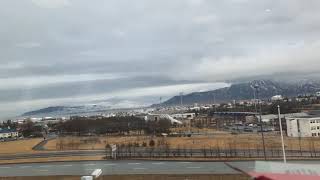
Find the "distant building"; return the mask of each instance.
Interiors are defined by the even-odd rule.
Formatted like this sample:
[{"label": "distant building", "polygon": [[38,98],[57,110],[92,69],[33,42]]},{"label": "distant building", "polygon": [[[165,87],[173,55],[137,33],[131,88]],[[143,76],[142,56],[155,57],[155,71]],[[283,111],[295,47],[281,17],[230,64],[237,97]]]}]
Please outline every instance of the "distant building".
[{"label": "distant building", "polygon": [[[265,114],[267,115],[262,115],[261,117],[263,122],[269,122],[278,121],[278,115],[274,114]],[[296,117],[304,117],[309,115],[308,113],[302,112],[300,113],[295,113],[281,114],[280,117],[281,119],[289,117],[289,118]],[[257,116],[258,121],[260,121],[260,116]]]},{"label": "distant building", "polygon": [[245,116],[245,123],[247,124],[252,123],[256,123],[257,122],[257,118],[254,116]]},{"label": "distant building", "polygon": [[294,117],[288,118],[286,119],[287,129],[287,135],[291,137],[320,137],[320,116],[313,116],[309,115],[311,116],[299,117]]},{"label": "distant building", "polygon": [[191,120],[195,118],[196,114],[194,113],[182,113],[180,114],[172,114],[171,116],[176,119],[190,119]]},{"label": "distant building", "polygon": [[271,101],[282,101],[283,99],[282,95],[276,95],[271,97]]},{"label": "distant building", "polygon": [[190,107],[189,110],[194,111],[200,111],[201,107],[196,106],[194,107]]},{"label": "distant building", "polygon": [[[63,121],[63,119],[61,118],[45,117],[43,118],[42,118],[41,122],[43,122],[45,124],[56,124],[60,122],[61,121]],[[97,119],[99,118],[98,116]]]},{"label": "distant building", "polygon": [[201,106],[200,109],[207,110],[211,108],[208,106]]},{"label": "distant building", "polygon": [[191,126],[196,127],[209,128],[207,127],[218,129],[217,125],[218,125],[217,119],[215,117],[206,115],[207,114],[201,114],[203,115],[198,115],[198,116],[191,120],[190,119]]},{"label": "distant building", "polygon": [[176,119],[175,119],[169,115],[167,114],[147,114],[149,115],[145,116],[145,120],[148,121],[156,121],[156,122],[160,120],[161,119],[165,119],[169,120],[172,124],[182,124],[182,122]]},{"label": "distant building", "polygon": [[0,127],[0,139],[13,138],[18,137],[18,133],[19,135],[18,131],[17,131],[13,129],[1,129]]}]

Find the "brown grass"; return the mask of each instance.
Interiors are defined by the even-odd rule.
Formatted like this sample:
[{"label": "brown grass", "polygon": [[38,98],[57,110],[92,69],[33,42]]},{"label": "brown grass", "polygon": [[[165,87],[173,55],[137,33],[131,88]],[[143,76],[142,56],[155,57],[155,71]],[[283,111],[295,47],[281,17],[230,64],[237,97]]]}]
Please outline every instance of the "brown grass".
[{"label": "brown grass", "polygon": [[8,154],[25,153],[31,153],[36,152],[32,150],[32,147],[41,142],[42,138],[34,138],[32,139],[28,139],[12,141],[4,142],[0,142],[0,154]]},{"label": "brown grass", "polygon": [[107,144],[120,144],[138,142],[140,143],[145,142],[149,142],[151,138],[146,136],[128,136],[106,137],[77,137],[70,136],[66,137],[62,137],[55,139],[49,141],[44,147],[48,150],[87,150],[100,149],[104,149]]},{"label": "brown grass", "polygon": [[171,132],[190,132],[188,131],[199,133],[208,133],[223,134],[229,134],[229,132],[223,131],[218,130],[210,128],[203,128],[189,127],[191,128],[187,127],[179,127],[177,128],[170,128]]},{"label": "brown grass", "polygon": [[[239,149],[254,149],[262,147],[261,134],[241,134],[237,135],[225,134],[216,134],[209,136],[178,137],[165,137],[167,138],[160,137],[138,136],[117,136],[107,137],[109,136],[91,138],[93,137],[61,137],[51,141],[49,141],[45,147],[49,150],[81,150],[100,149],[104,149],[107,144],[120,144],[139,143],[140,147],[143,142],[145,142],[148,144],[151,139],[155,140],[157,146],[163,142],[167,142],[171,148],[216,148],[218,147],[222,149],[236,148]],[[278,135],[270,134],[265,134],[266,149],[281,149],[281,144],[280,138]],[[320,149],[320,138],[302,138],[301,143],[302,150],[309,150],[314,147]],[[285,140],[286,148],[300,150],[299,142],[299,138],[292,138],[286,137]]]}]

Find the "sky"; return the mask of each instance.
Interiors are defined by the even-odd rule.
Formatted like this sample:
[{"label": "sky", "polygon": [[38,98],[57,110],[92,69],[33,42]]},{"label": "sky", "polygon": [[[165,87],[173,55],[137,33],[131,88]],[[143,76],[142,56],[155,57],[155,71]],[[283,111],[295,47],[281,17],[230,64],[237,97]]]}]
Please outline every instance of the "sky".
[{"label": "sky", "polygon": [[49,106],[100,103],[110,103],[131,107],[159,103],[159,97],[166,99],[183,92],[204,91],[229,86],[232,81],[263,76],[276,78],[280,76],[318,77],[320,64],[320,0],[226,0],[105,0],[1,0],[0,8],[0,117],[5,118],[28,111]]}]

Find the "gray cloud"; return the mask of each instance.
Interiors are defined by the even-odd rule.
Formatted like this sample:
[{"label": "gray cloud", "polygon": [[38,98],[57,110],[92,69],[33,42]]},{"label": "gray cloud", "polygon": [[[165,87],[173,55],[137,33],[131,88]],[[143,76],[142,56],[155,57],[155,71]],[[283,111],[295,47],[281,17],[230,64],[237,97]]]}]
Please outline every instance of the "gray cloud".
[{"label": "gray cloud", "polygon": [[[3,0],[0,7],[0,83],[5,84],[1,88],[0,104],[11,102],[27,101],[30,105],[39,106],[39,101],[46,99],[57,99],[54,103],[59,104],[58,99],[127,90],[139,88],[193,84],[194,90],[202,90],[198,84],[264,76],[273,77],[279,74],[292,74],[309,77],[311,73],[315,74],[320,66],[319,37],[320,23],[320,2],[316,0],[265,0],[261,1],[241,0],[220,1],[216,0],[141,0],[137,1],[125,0],[96,1],[74,0]],[[19,112],[17,107],[11,107],[11,112]],[[90,78],[83,78],[89,74]]]},{"label": "gray cloud", "polygon": [[90,80],[90,78],[85,79],[81,81],[71,79],[70,81],[63,80],[58,80],[55,82],[48,83],[44,85],[40,80],[40,84],[29,82],[30,84],[19,86],[13,89],[9,88],[0,89],[0,102],[21,101],[29,100],[48,99],[63,98],[68,97],[81,96],[85,96],[93,94],[99,94],[106,93],[110,92],[110,96],[112,92],[127,89],[142,88],[146,88],[156,86],[170,86],[188,84],[197,84],[201,82],[195,81],[176,81],[159,77],[134,77],[132,78],[126,77],[124,78],[118,78],[102,79]]}]

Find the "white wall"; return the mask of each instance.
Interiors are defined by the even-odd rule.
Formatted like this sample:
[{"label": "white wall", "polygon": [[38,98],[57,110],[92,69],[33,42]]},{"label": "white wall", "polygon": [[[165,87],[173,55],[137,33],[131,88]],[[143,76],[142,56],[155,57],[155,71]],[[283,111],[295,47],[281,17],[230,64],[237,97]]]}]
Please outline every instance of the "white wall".
[{"label": "white wall", "polygon": [[18,137],[18,132],[12,132],[10,133],[0,133],[0,138],[5,138],[14,137]]},{"label": "white wall", "polygon": [[297,120],[295,119],[293,119],[289,118],[291,119],[286,119],[287,131],[287,136],[294,137],[298,137],[298,131]]},{"label": "white wall", "polygon": [[320,117],[318,118],[289,118],[286,120],[287,128],[287,135],[293,137],[299,137],[298,124],[299,122],[299,128],[301,133],[301,137],[311,137],[313,136],[320,137]]}]

